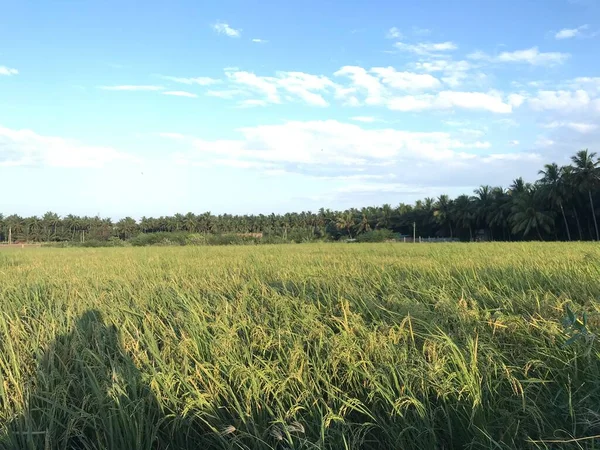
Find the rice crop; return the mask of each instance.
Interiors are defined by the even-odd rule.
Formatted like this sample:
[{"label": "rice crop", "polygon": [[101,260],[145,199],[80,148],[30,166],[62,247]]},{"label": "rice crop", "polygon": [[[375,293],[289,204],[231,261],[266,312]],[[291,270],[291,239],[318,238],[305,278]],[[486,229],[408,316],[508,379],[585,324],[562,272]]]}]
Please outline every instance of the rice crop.
[{"label": "rice crop", "polygon": [[0,250],[0,449],[417,449],[600,448],[600,346],[597,339],[600,290],[600,247],[593,243],[387,244],[316,244],[263,246],[72,249],[30,248]]}]

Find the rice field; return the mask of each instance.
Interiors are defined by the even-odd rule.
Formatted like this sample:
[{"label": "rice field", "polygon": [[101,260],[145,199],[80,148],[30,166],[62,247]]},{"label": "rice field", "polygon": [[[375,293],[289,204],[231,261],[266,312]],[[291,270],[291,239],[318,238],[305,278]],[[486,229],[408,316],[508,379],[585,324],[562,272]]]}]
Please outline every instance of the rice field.
[{"label": "rice field", "polygon": [[600,448],[600,345],[595,335],[599,329],[600,245],[592,243],[492,243],[488,244],[315,244],[271,246],[80,249],[25,248],[0,250],[0,449],[417,449]]}]

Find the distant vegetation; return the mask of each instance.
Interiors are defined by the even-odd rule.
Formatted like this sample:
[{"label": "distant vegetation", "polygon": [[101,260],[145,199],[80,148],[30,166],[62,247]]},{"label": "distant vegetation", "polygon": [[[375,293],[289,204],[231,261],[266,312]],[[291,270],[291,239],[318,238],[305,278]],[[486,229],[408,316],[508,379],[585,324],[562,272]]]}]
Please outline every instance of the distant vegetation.
[{"label": "distant vegetation", "polygon": [[96,450],[297,449],[301,450],[542,449],[598,448],[600,429],[600,343],[598,339],[600,285],[598,281],[600,250],[597,244],[493,243],[489,245],[331,245],[135,248],[60,251],[52,249],[0,252],[0,450]]},{"label": "distant vegetation", "polygon": [[572,165],[560,167],[556,164],[547,164],[540,172],[540,179],[531,185],[519,177],[506,189],[500,187],[482,186],[475,191],[473,196],[462,195],[454,199],[442,194],[438,199],[427,198],[413,205],[401,204],[395,208],[389,205],[342,211],[322,209],[315,213],[309,212],[263,215],[214,215],[208,212],[201,214],[190,213],[158,218],[143,217],[139,222],[128,216],[115,223],[109,218],[68,216],[61,217],[51,211],[40,217],[0,216],[0,242],[10,240],[28,242],[61,242],[86,243],[90,246],[119,245],[128,240],[132,245],[183,244],[200,244],[305,242],[316,240],[354,239],[362,235],[377,231],[358,240],[371,241],[384,236],[379,230],[388,230],[397,236],[401,234],[411,237],[416,229],[416,236],[455,238],[465,241],[478,239],[493,240],[600,240],[596,211],[600,204],[600,163],[595,153],[582,150],[572,157]]}]

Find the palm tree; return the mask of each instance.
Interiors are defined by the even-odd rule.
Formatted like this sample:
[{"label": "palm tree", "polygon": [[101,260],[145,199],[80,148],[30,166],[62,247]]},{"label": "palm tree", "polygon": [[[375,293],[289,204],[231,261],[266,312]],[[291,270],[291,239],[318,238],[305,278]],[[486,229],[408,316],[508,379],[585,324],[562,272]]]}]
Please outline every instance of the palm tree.
[{"label": "palm tree", "polygon": [[476,225],[484,229],[488,228],[488,217],[491,211],[493,199],[492,198],[492,188],[488,185],[484,185],[486,186],[481,186],[473,192],[476,194],[475,199],[475,213]]},{"label": "palm tree", "polygon": [[543,239],[540,230],[541,229],[549,233],[554,220],[547,211],[541,210],[537,197],[536,192],[526,192],[516,197],[513,201],[512,212],[510,220],[513,226],[512,231],[514,234],[523,233],[523,236],[527,236],[531,231],[535,230],[542,241]]},{"label": "palm tree", "polygon": [[354,216],[352,211],[346,211],[337,218],[336,223],[336,227],[341,230],[346,230],[351,240],[352,238],[351,230],[355,225]]},{"label": "palm tree", "polygon": [[443,227],[447,225],[449,229],[450,234],[450,238],[453,238],[452,221],[451,214],[452,202],[446,194],[440,195],[435,205],[434,216],[438,224]]},{"label": "palm tree", "polygon": [[360,233],[367,232],[371,231],[371,227],[367,215],[366,211],[362,213],[362,217],[361,220],[358,225],[357,229],[357,233]]},{"label": "palm tree", "polygon": [[513,196],[521,195],[522,194],[530,190],[532,187],[530,183],[525,183],[525,182],[521,176],[513,181],[508,190],[509,194]]},{"label": "palm tree", "polygon": [[499,227],[502,231],[502,238],[506,240],[506,230],[508,223],[508,218],[510,214],[510,203],[511,199],[507,192],[505,192],[503,188],[498,186],[492,189],[492,204],[490,212],[488,216],[488,221],[490,225],[490,228],[495,227]]},{"label": "palm tree", "polygon": [[392,217],[393,213],[393,208],[388,204],[384,204],[380,210],[380,216],[377,223],[377,227],[387,228],[387,229],[391,228]]},{"label": "palm tree", "polygon": [[565,189],[565,203],[570,204],[571,210],[575,219],[580,240],[583,240],[583,234],[578,212],[577,212],[579,205],[579,196],[580,190],[575,175],[573,166],[568,165],[562,167],[563,178]]},{"label": "palm tree", "polygon": [[569,241],[571,241],[571,236],[569,227],[565,212],[563,207],[563,203],[565,194],[565,185],[563,175],[563,168],[559,167],[555,162],[544,166],[545,170],[541,170],[537,173],[543,176],[540,180],[543,194],[552,206],[557,205],[561,212]]},{"label": "palm tree", "polygon": [[600,162],[596,157],[596,153],[585,149],[578,152],[571,158],[574,165],[573,170],[574,177],[578,184],[581,192],[586,192],[587,190],[596,234],[596,240],[600,240],[600,236],[597,223],[592,195],[592,191],[598,184],[600,173]]},{"label": "palm tree", "polygon": [[468,196],[463,194],[456,198],[454,202],[454,206],[453,215],[455,222],[458,225],[464,228],[468,228],[469,232],[470,240],[473,240],[472,226],[475,217],[472,199]]}]

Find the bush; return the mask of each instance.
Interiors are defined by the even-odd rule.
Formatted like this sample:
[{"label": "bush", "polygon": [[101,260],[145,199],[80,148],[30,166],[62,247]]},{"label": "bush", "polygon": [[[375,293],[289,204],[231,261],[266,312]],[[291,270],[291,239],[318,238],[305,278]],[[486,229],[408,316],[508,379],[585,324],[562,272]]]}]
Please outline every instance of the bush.
[{"label": "bush", "polygon": [[157,246],[180,245],[186,245],[188,240],[189,233],[181,232],[157,232],[155,233],[142,233],[130,240],[131,245],[136,246]]},{"label": "bush", "polygon": [[393,231],[386,229],[378,229],[367,232],[363,233],[357,236],[356,239],[359,242],[382,242],[390,240],[394,240],[397,239],[397,235]]},{"label": "bush", "polygon": [[206,245],[233,245],[254,244],[258,244],[260,241],[260,239],[256,237],[233,234],[220,234],[215,235],[208,235],[206,238]]}]

